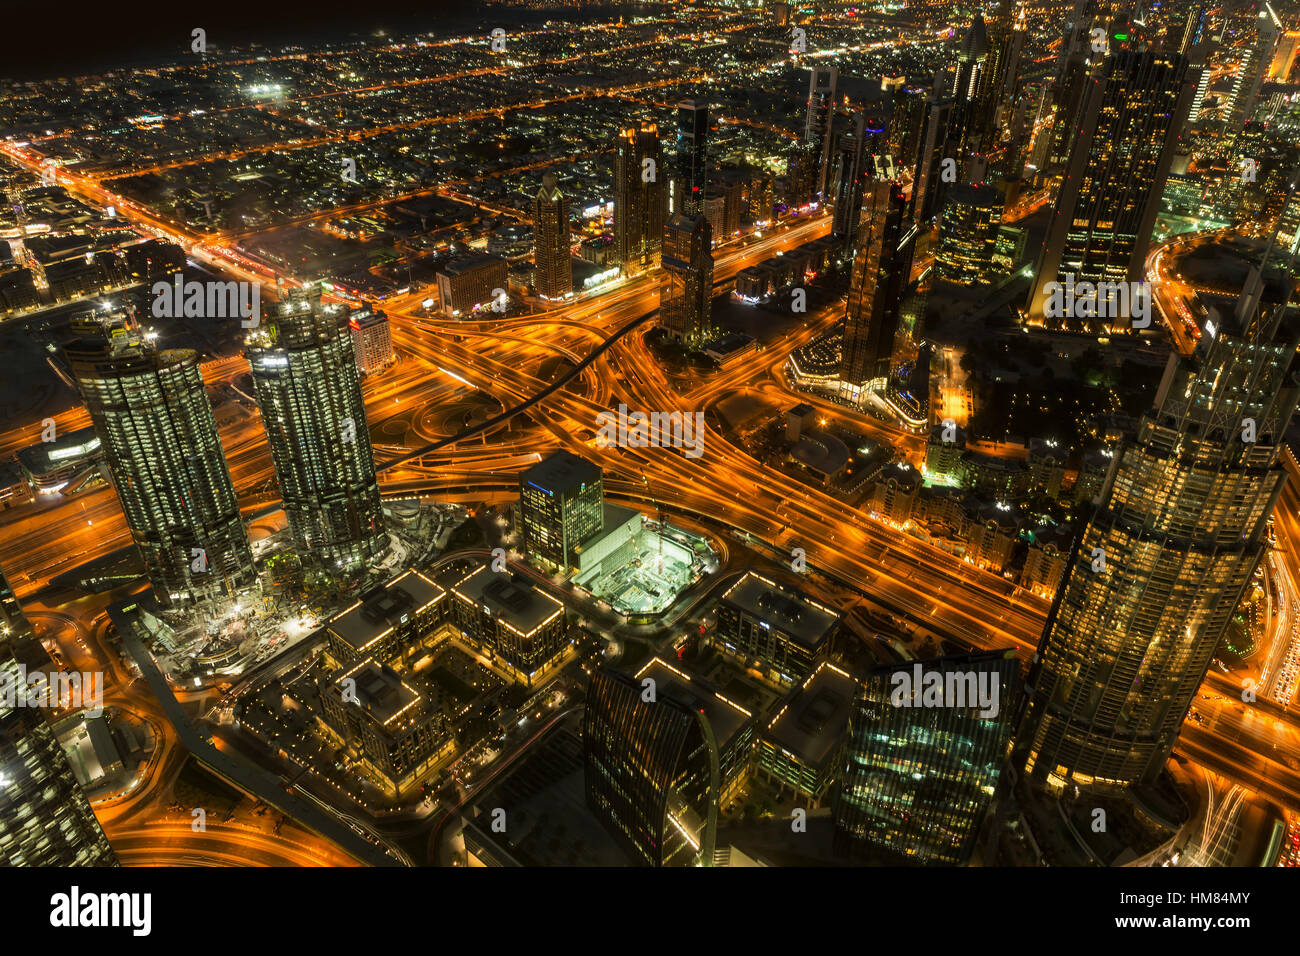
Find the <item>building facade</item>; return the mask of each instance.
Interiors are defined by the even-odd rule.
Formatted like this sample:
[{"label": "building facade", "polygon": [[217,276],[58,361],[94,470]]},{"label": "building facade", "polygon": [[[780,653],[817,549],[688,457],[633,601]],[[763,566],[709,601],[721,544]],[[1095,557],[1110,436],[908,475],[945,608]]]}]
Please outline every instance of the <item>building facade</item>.
[{"label": "building facade", "polygon": [[141,552],[156,599],[166,609],[222,598],[230,600],[256,580],[252,553],[196,355],[192,350],[156,350],[124,313],[78,322],[79,337],[64,349],[102,450],[134,541]]},{"label": "building facade", "polygon": [[246,339],[246,353],[290,532],[301,557],[335,570],[366,564],[385,551],[388,542],[357,364],[346,309],[339,305],[324,305],[319,285],[305,293],[294,289]]}]

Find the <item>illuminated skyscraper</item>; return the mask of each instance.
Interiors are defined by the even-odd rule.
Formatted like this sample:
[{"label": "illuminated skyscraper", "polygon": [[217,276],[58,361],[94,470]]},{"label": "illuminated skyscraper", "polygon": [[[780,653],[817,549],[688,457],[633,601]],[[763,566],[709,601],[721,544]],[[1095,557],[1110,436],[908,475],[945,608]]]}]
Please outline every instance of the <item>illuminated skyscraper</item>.
[{"label": "illuminated skyscraper", "polygon": [[991,80],[988,69],[989,45],[985,24],[981,16],[977,14],[964,36],[958,52],[957,67],[951,94],[955,102],[953,121],[956,127],[955,141],[961,145],[954,156],[963,171],[967,170],[970,154],[981,150],[986,110],[988,106]]},{"label": "illuminated skyscraper", "polygon": [[[1063,181],[1057,195],[1027,305],[1030,321],[1043,318],[1053,283],[1065,282],[1070,275],[1077,282],[1141,282],[1145,276],[1145,259],[1178,134],[1192,95],[1186,81],[1186,60],[1180,55],[1131,50],[1128,35],[1118,34],[1111,38],[1116,47],[1096,74],[1089,77]],[[1083,319],[1070,315],[1046,316],[1048,327],[1099,332],[1106,328],[1131,328],[1129,316]]]},{"label": "illuminated skyscraper", "polygon": [[921,127],[920,145],[911,197],[912,218],[919,223],[933,219],[942,207],[943,194],[950,185],[957,182],[960,147],[959,127],[956,123],[956,104],[952,97],[939,96],[936,92],[927,99]]},{"label": "illuminated skyscraper", "polygon": [[1296,311],[1259,307],[1262,282],[1254,268],[1234,311],[1212,309],[1193,355],[1171,357],[1152,408],[1118,449],[1094,513],[1069,564],[1028,679],[1027,704],[1017,734],[1018,760],[1038,785],[1134,784],[1157,776],[1175,742],[1181,724],[1266,546],[1266,524],[1286,478],[1278,457],[1300,393],[1294,368],[1297,343]]},{"label": "illuminated skyscraper", "polygon": [[711,226],[704,216],[693,218],[679,215],[674,217],[665,230],[662,263],[668,281],[661,291],[660,324],[672,336],[692,346],[708,340],[714,334],[711,313],[713,290],[713,256],[711,252]]},{"label": "illuminated skyscraper", "polygon": [[246,353],[290,531],[302,555],[331,567],[349,567],[366,563],[384,551],[387,541],[372,448],[345,306],[322,304],[319,285],[306,290],[293,290],[263,322],[246,337]]},{"label": "illuminated skyscraper", "polygon": [[809,95],[806,110],[804,138],[813,159],[813,199],[824,201],[833,145],[833,127],[838,71],[836,66],[822,67],[813,66],[810,70]]},{"label": "illuminated skyscraper", "polygon": [[78,321],[79,337],[64,350],[98,437],[121,505],[160,606],[177,607],[224,596],[230,599],[257,580],[252,555],[211,406],[203,383],[196,352],[182,349],[157,351],[124,312]]},{"label": "illuminated skyscraper", "polygon": [[1188,77],[1195,90],[1180,133],[1185,136],[1188,129],[1199,116],[1212,74],[1206,67],[1212,46],[1208,8],[1203,5],[1192,9],[1185,24],[1179,51],[1188,61]]},{"label": "illuminated skyscraper", "polygon": [[720,785],[719,749],[706,716],[670,689],[647,685],[626,675],[604,670],[594,673],[587,694],[583,730],[586,798],[588,806],[635,861],[652,866],[712,865]]},{"label": "illuminated skyscraper", "polygon": [[835,844],[838,853],[874,863],[960,866],[968,863],[1001,774],[1015,711],[1015,697],[1019,687],[1019,664],[1014,651],[993,651],[888,665],[869,673],[851,710],[843,780],[834,808]]},{"label": "illuminated skyscraper", "polygon": [[[5,577],[0,573],[0,862],[10,866],[117,866],[117,860],[39,703],[43,702],[40,690],[35,701],[29,694],[31,674],[53,674],[56,668],[32,630]],[[53,684],[47,676],[45,687]]]},{"label": "illuminated skyscraper", "polygon": [[1058,168],[1066,162],[1069,156],[1089,82],[1105,59],[1105,44],[1096,42],[1093,32],[1096,28],[1105,29],[1112,4],[1109,0],[1076,0],[1067,20],[1063,43],[1058,57],[1051,88],[1051,128],[1044,163],[1051,168]]},{"label": "illuminated skyscraper", "polygon": [[993,282],[993,259],[1002,217],[1002,201],[998,191],[986,185],[959,185],[949,190],[945,198],[938,248],[935,255],[935,268],[939,278],[947,282],[964,285],[978,285]]},{"label": "illuminated skyscraper", "polygon": [[559,190],[553,172],[543,174],[542,185],[534,200],[534,286],[540,296],[553,300],[562,299],[572,293],[572,271],[570,255],[570,228],[568,208],[564,195]]},{"label": "illuminated skyscraper", "polygon": [[603,482],[601,469],[593,463],[566,451],[558,451],[522,472],[519,478],[520,494],[519,521],[526,552],[558,569],[578,567],[581,547],[603,529]]},{"label": "illuminated skyscraper", "polygon": [[1277,46],[1282,34],[1282,25],[1269,3],[1264,2],[1256,17],[1254,42],[1246,49],[1239,63],[1227,103],[1226,120],[1230,129],[1239,131],[1249,120],[1254,110],[1255,101],[1265,76],[1271,66]]},{"label": "illuminated skyscraper", "polygon": [[678,214],[694,217],[702,214],[704,194],[708,184],[708,153],[709,119],[707,105],[702,101],[686,100],[676,104],[677,124],[673,174],[669,184],[668,218]]},{"label": "illuminated skyscraper", "polygon": [[842,352],[841,379],[851,392],[874,382],[883,384],[890,371],[895,336],[899,326],[902,301],[909,281],[916,234],[915,226],[905,222],[906,206],[900,184],[894,181],[879,178],[866,186],[846,311]]},{"label": "illuminated skyscraper", "polygon": [[636,275],[659,266],[665,219],[666,197],[664,182],[667,172],[663,168],[663,156],[656,123],[642,122],[639,127],[620,130],[616,143],[614,213],[615,254],[626,275]]},{"label": "illuminated skyscraper", "polygon": [[838,243],[837,251],[840,256],[847,259],[851,256],[858,229],[864,187],[869,175],[868,154],[866,148],[867,130],[865,113],[860,110],[847,117],[837,137],[836,150],[836,170],[832,232]]}]

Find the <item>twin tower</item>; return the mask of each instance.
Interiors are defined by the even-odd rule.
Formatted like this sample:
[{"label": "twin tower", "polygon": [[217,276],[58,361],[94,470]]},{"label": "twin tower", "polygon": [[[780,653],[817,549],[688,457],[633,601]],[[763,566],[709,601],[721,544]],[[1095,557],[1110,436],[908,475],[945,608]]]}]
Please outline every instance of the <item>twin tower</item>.
[{"label": "twin tower", "polygon": [[[253,557],[227,461],[195,351],[186,349],[158,350],[125,311],[82,318],[73,323],[78,336],[64,350],[101,445],[132,536],[143,557],[156,598],[164,608],[179,608],[206,601],[232,599],[256,580]],[[384,550],[387,539],[357,365],[345,306],[322,304],[319,286],[290,292],[266,318],[256,317],[245,341],[255,392],[293,542],[304,559],[335,571],[366,563]],[[237,474],[256,469],[255,457],[243,450],[232,457]]]}]

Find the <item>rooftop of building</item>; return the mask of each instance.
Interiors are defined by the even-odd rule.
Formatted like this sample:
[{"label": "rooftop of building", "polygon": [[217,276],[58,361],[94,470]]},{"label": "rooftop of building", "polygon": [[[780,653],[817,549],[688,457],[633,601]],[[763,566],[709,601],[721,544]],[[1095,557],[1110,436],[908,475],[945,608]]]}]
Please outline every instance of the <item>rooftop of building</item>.
[{"label": "rooftop of building", "polygon": [[361,595],[361,599],[331,619],[326,626],[354,649],[363,652],[392,629],[442,599],[447,592],[419,571],[410,570]]},{"label": "rooftop of building", "polygon": [[97,453],[100,448],[100,440],[92,425],[85,428],[56,435],[53,441],[39,443],[20,449],[17,453],[18,460],[26,470],[35,475],[47,473]]},{"label": "rooftop of building", "polygon": [[412,718],[422,711],[423,696],[403,680],[397,672],[372,658],[366,659],[340,671],[331,680],[331,693],[342,694],[343,680],[348,679],[355,681],[355,702],[371,719],[389,729],[395,729],[404,722],[403,718]]},{"label": "rooftop of building", "polygon": [[535,587],[525,578],[493,570],[485,564],[475,569],[454,586],[453,591],[460,599],[484,608],[508,627],[523,635],[531,634],[564,612],[564,607],[559,601]]},{"label": "rooftop of building", "polygon": [[505,260],[498,256],[487,254],[470,254],[457,259],[439,269],[442,273],[453,277],[482,268],[498,264],[505,265]]},{"label": "rooftop of building", "polygon": [[642,666],[635,676],[638,681],[650,678],[654,680],[656,697],[668,697],[706,717],[720,749],[725,749],[753,717],[752,713],[737,703],[728,699],[702,678],[692,673],[679,660],[671,663],[656,656]]},{"label": "rooftop of building", "polygon": [[811,651],[821,645],[839,624],[840,614],[801,591],[784,586],[753,571],[749,571],[723,594],[720,600],[758,618],[761,622],[775,626]]},{"label": "rooftop of building", "polygon": [[820,770],[833,758],[846,730],[853,700],[859,684],[846,672],[828,662],[824,662],[794,690],[770,722],[764,735],[769,741],[785,750],[801,763]]},{"label": "rooftop of building", "polygon": [[529,484],[551,494],[568,492],[601,482],[602,473],[599,466],[570,452],[561,450],[544,459],[520,474],[520,485]]}]

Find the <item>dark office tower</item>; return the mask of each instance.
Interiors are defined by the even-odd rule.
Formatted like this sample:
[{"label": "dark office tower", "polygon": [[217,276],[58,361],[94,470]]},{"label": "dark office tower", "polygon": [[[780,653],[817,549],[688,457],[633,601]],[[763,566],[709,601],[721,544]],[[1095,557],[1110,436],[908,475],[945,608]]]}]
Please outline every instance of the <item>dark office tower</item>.
[{"label": "dark office tower", "polygon": [[886,136],[890,151],[898,160],[899,164],[908,169],[915,169],[921,144],[927,97],[922,91],[915,89],[903,89],[895,92],[886,129]]},{"label": "dark office tower", "polygon": [[663,266],[667,276],[667,284],[662,289],[660,307],[660,325],[672,336],[690,345],[700,344],[712,336],[713,257],[711,251],[712,230],[705,216],[694,217],[674,216],[665,231],[663,251]]},{"label": "dark office tower", "polygon": [[1023,5],[1014,17],[1012,0],[1002,0],[996,16],[989,25],[988,94],[980,131],[985,151],[997,144],[1000,128],[1006,125],[1006,114],[1016,96],[1020,78],[1021,59],[1028,34]]},{"label": "dark office tower", "polygon": [[[1017,732],[1018,759],[1031,779],[1050,789],[1070,783],[1128,785],[1152,779],[1162,768],[1189,707],[1265,548],[1266,524],[1285,480],[1279,452],[1300,393],[1293,367],[1299,335],[1296,309],[1260,307],[1261,273],[1254,267],[1234,311],[1212,309],[1192,356],[1171,356],[1152,409],[1117,450],[1095,511],[1071,559],[1030,672],[1024,714]],[[1292,296],[1292,279],[1287,275],[1281,302]]]},{"label": "dark office tower", "polygon": [[160,605],[171,609],[223,596],[231,598],[257,581],[253,558],[195,351],[182,349],[157,351],[124,312],[80,320],[75,324],[80,336],[64,348],[94,430],[99,437],[121,506]]},{"label": "dark office tower", "polygon": [[694,217],[702,214],[704,193],[708,185],[708,160],[707,145],[709,130],[708,106],[702,101],[686,100],[676,104],[676,138],[673,175],[669,185],[668,217],[678,214]]},{"label": "dark office tower", "polygon": [[[1041,319],[1055,283],[1076,282],[1138,282],[1144,280],[1146,256],[1179,131],[1193,92],[1186,83],[1186,60],[1176,53],[1137,52],[1122,46],[1112,37],[1112,51],[1096,76],[1089,81],[1064,178],[1057,195],[1027,305],[1030,322]],[[1086,318],[1046,316],[1047,327],[1094,332],[1132,327],[1129,316]]]},{"label": "dark office tower", "polygon": [[966,169],[969,154],[980,150],[985,108],[988,103],[989,84],[988,65],[989,47],[985,23],[978,13],[964,36],[958,53],[957,66],[952,93],[956,105],[952,123],[960,131],[956,140],[960,145],[957,158],[962,170]]},{"label": "dark office tower", "polygon": [[1019,666],[1015,652],[1007,650],[900,663],[873,670],[865,679],[850,715],[842,784],[834,806],[835,848],[840,854],[872,863],[961,866],[968,864],[1000,777],[1012,726],[1019,683]]},{"label": "dark office tower", "polygon": [[823,200],[826,192],[833,141],[832,134],[838,73],[837,66],[824,67],[811,67],[810,72],[810,82],[804,132],[804,142],[809,145],[814,161],[812,185],[814,199]]},{"label": "dark office tower", "polygon": [[594,674],[587,694],[583,728],[586,800],[589,807],[634,860],[646,865],[712,865],[720,783],[718,748],[706,716],[691,701],[678,699],[665,688],[649,688],[629,676],[600,670]]},{"label": "dark office tower", "polygon": [[1044,161],[1047,167],[1055,169],[1065,164],[1070,152],[1077,121],[1091,78],[1102,62],[1102,57],[1093,52],[1092,28],[1096,25],[1105,26],[1101,16],[1099,0],[1075,0],[1075,5],[1067,21],[1063,44],[1058,57],[1051,89],[1051,127]]},{"label": "dark office tower", "polygon": [[959,139],[954,139],[951,134],[958,132],[955,102],[952,98],[932,94],[927,100],[922,130],[921,145],[917,163],[911,199],[912,219],[919,223],[927,222],[935,217],[941,208],[942,197],[947,188],[958,181],[958,166],[961,160]]},{"label": "dark office tower", "polygon": [[909,282],[916,232],[915,226],[905,221],[906,206],[900,185],[895,181],[874,180],[866,188],[847,305],[842,352],[841,380],[851,386],[865,386],[888,378],[896,333],[899,325],[901,304]]},{"label": "dark office tower", "polygon": [[603,481],[601,469],[593,463],[566,451],[558,451],[520,474],[520,494],[519,523],[527,553],[559,570],[578,566],[581,547],[603,529]]},{"label": "dark office tower", "polygon": [[[10,866],[115,866],[119,864],[41,707],[41,691],[35,700],[29,695],[32,674],[54,675],[57,669],[34,634],[6,579],[0,573],[0,863]],[[45,687],[54,683],[46,676]]]},{"label": "dark office tower", "polygon": [[996,189],[983,185],[959,185],[950,189],[945,198],[938,248],[935,255],[935,269],[939,278],[946,282],[970,286],[989,284],[995,280],[993,262],[1003,210],[1002,198]]},{"label": "dark office tower", "polygon": [[836,168],[832,236],[837,240],[836,252],[844,259],[851,258],[861,210],[863,190],[870,173],[867,163],[866,139],[867,133],[865,112],[857,111],[845,118],[837,137],[836,154]]},{"label": "dark office tower", "polygon": [[319,285],[306,290],[292,290],[246,339],[246,353],[290,532],[302,556],[331,568],[363,565],[384,551],[387,541],[372,448],[346,307],[322,304]]},{"label": "dark office tower", "polygon": [[1282,25],[1270,5],[1265,1],[1256,18],[1254,42],[1248,47],[1239,63],[1227,103],[1226,118],[1229,130],[1240,130],[1251,117],[1259,90],[1271,63],[1282,32]]},{"label": "dark office tower", "polygon": [[570,224],[566,199],[558,188],[554,174],[548,172],[543,175],[542,185],[534,200],[534,286],[539,296],[551,300],[561,300],[572,294],[572,273],[570,255]]},{"label": "dark office tower", "polygon": [[656,124],[643,121],[638,128],[629,128],[619,131],[616,147],[614,212],[615,254],[626,275],[636,275],[659,266],[665,219],[666,193],[664,182],[669,172],[663,168],[663,157]]}]

